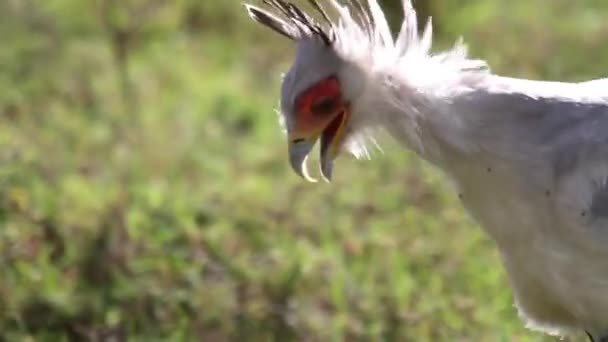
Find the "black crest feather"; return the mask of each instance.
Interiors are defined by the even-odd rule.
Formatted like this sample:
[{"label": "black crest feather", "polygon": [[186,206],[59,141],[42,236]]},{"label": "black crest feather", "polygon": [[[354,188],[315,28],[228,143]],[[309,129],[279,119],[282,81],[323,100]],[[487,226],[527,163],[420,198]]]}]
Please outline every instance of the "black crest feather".
[{"label": "black crest feather", "polygon": [[[319,14],[326,23],[326,28],[320,24],[310,15],[294,4],[289,1],[281,0],[261,0],[265,5],[269,7],[269,11],[247,4],[245,5],[250,17],[257,22],[290,39],[296,40],[308,37],[318,37],[326,46],[331,46],[334,40],[333,27],[330,17],[323,7],[315,0],[307,0],[311,5]],[[274,15],[271,11],[276,12]]]}]

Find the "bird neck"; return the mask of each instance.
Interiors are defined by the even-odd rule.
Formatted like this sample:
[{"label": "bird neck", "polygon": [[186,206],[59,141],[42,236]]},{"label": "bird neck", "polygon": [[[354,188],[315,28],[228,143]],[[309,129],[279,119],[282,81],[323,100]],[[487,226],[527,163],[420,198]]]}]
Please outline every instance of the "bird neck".
[{"label": "bird neck", "polygon": [[[440,115],[437,107],[438,99],[431,98],[426,94],[418,92],[412,89],[403,86],[391,89],[393,98],[388,101],[383,101],[382,108],[379,116],[382,127],[395,139],[404,146],[413,151],[425,159],[429,160],[433,160],[440,155],[440,150],[437,138],[432,129],[432,121],[431,116]],[[400,93],[403,94],[400,98],[395,97]]]},{"label": "bird neck", "polygon": [[391,74],[378,74],[376,93],[371,97],[379,101],[370,108],[380,108],[378,117],[380,125],[396,140],[425,159],[436,164],[440,162],[448,148],[453,152],[463,149],[462,142],[467,141],[465,116],[454,112],[453,101],[479,88],[488,73],[454,70],[446,70],[442,75],[429,70],[440,66],[428,65],[429,72],[425,74],[417,70],[405,71],[402,76]]},{"label": "bird neck", "polygon": [[352,86],[347,89],[349,98],[356,99],[351,124],[355,132],[371,128],[380,128],[386,131],[399,142],[431,162],[438,163],[443,155],[454,155],[441,152],[452,147],[467,147],[459,145],[470,143],[470,139],[466,139],[466,107],[459,113],[455,113],[453,102],[483,88],[491,74],[485,62],[466,58],[464,46],[457,44],[456,48],[437,55],[430,55],[425,52],[396,55],[383,53],[373,54],[367,59],[353,61],[343,74],[344,84]]}]

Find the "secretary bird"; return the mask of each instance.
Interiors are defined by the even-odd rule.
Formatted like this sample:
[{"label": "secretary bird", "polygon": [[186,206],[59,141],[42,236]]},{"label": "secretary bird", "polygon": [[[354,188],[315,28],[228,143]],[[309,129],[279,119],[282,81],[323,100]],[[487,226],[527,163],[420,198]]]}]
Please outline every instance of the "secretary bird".
[{"label": "secretary bird", "polygon": [[492,74],[484,61],[468,58],[462,42],[444,53],[431,54],[432,29],[429,21],[422,35],[418,34],[415,10],[409,0],[403,0],[404,20],[397,38],[393,39],[384,15],[376,0],[357,0],[346,6],[331,0],[332,16],[317,0],[308,0],[318,20],[292,3],[282,0],[264,0],[264,9],[247,4],[248,13],[254,20],[296,42],[295,62],[282,81],[280,111],[287,134],[290,163],[296,173],[311,181],[305,161],[316,141],[320,139],[320,169],[324,179],[331,179],[334,159],[340,152],[347,151],[358,157],[367,155],[366,143],[373,142],[373,133],[383,129],[404,146],[444,171],[456,184],[465,206],[497,244],[512,287],[518,311],[529,327],[558,336],[585,331],[592,342],[608,341],[608,79],[579,83],[548,82],[510,78]]}]

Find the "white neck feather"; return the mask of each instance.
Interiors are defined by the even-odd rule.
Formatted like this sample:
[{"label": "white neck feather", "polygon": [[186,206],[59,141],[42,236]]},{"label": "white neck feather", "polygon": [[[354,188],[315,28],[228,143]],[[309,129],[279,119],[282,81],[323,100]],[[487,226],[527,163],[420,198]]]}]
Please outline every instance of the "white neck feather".
[{"label": "white neck feather", "polygon": [[398,141],[424,158],[437,164],[442,156],[442,149],[448,147],[458,148],[463,146],[450,146],[451,144],[460,145],[460,137],[451,136],[463,131],[457,128],[467,123],[459,121],[464,118],[451,112],[454,99],[479,88],[490,74],[486,69],[465,69],[461,67],[472,61],[463,59],[462,64],[452,63],[432,57],[418,59],[414,61],[404,58],[396,65],[368,74],[367,85],[356,103],[353,123],[355,132],[364,128],[379,128],[385,130]]},{"label": "white neck feather", "polygon": [[465,46],[459,41],[451,50],[435,55],[430,53],[432,42],[432,28],[430,20],[421,36],[418,32],[416,14],[409,0],[403,0],[404,20],[398,37],[393,41],[385,16],[375,0],[368,0],[372,20],[362,22],[354,19],[349,8],[333,2],[340,15],[339,23],[335,27],[337,53],[348,63],[342,73],[344,91],[355,101],[351,127],[354,134],[347,148],[357,156],[367,155],[364,142],[369,136],[369,129],[384,128],[394,137],[425,158],[433,161],[440,156],[440,145],[436,137],[440,135],[441,126],[453,120],[447,111],[452,98],[476,87],[489,73],[485,61],[467,59]]}]

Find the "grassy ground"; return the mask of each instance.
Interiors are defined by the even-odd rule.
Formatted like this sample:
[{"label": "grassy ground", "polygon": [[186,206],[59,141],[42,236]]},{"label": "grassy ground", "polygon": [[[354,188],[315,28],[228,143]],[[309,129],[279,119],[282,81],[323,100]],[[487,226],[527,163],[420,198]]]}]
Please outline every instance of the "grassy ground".
[{"label": "grassy ground", "polygon": [[[372,161],[339,160],[333,184],[306,184],[288,169],[285,143],[273,109],[277,105],[279,74],[289,64],[289,44],[248,22],[239,2],[182,1],[99,1],[54,0],[1,3],[0,46],[0,340],[73,340],[113,338],[135,340],[267,340],[552,341],[525,329],[513,306],[511,294],[494,245],[465,214],[443,178],[419,160],[388,141]],[[468,0],[457,6],[434,2],[431,10],[439,24],[439,46],[445,46],[462,33],[477,57],[486,58],[497,72],[518,76],[572,80],[605,76],[608,69],[608,6],[602,1],[552,1],[497,1]]]}]

